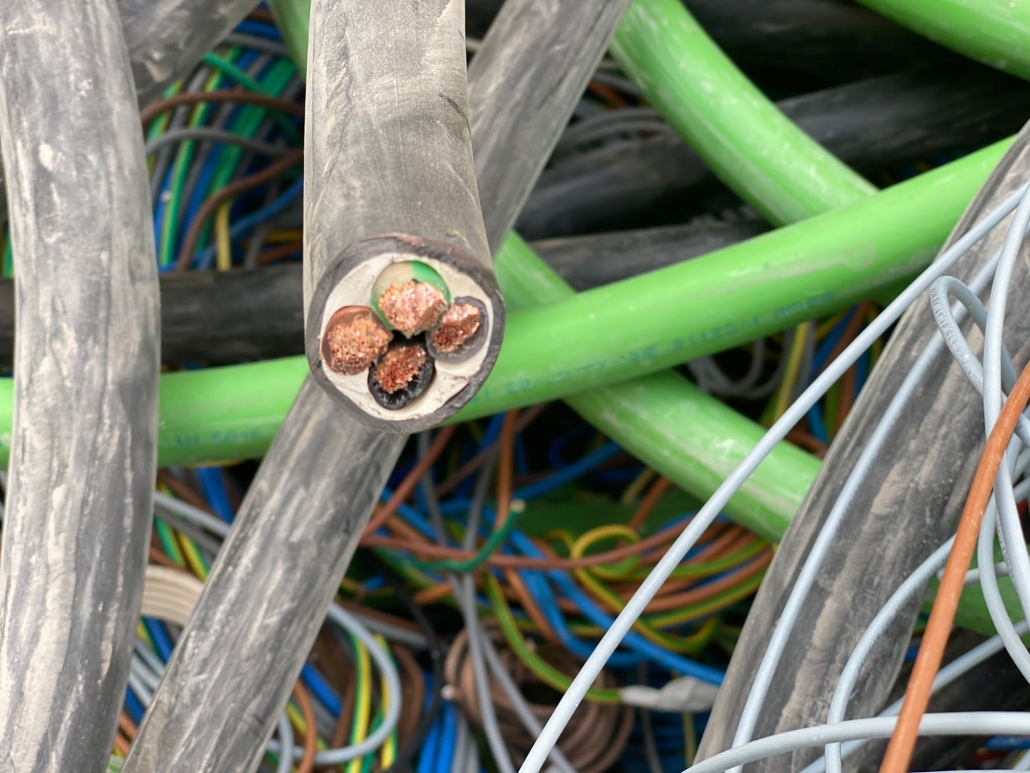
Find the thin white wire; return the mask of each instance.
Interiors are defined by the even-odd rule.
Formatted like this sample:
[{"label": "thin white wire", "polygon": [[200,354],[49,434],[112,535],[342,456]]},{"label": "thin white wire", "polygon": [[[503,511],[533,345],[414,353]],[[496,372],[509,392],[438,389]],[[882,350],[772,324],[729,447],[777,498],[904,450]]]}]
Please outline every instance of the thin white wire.
[{"label": "thin white wire", "polygon": [[[756,761],[806,748],[840,742],[890,737],[898,720],[897,715],[865,719],[850,720],[830,725],[817,725],[781,733],[756,740],[713,756],[691,767],[688,773],[720,773]],[[954,735],[958,736],[981,735],[1030,735],[1030,712],[957,712],[924,715],[919,727],[919,736]]]},{"label": "thin white wire", "polygon": [[1025,184],[995,210],[975,225],[949,248],[886,308],[802,394],[725,480],[656,565],[606,632],[558,704],[520,769],[520,773],[539,773],[550,751],[588,690],[626,634],[681,560],[761,462],[840,376],[896,321],[907,307],[941,275],[1013,210],[1028,190]]}]

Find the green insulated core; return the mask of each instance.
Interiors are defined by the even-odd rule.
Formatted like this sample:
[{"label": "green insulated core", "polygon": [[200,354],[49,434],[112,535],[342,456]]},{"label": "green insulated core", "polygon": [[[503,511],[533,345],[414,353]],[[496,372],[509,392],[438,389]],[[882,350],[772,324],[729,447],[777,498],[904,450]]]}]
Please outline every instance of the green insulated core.
[{"label": "green insulated core", "polygon": [[449,289],[441,276],[427,264],[415,261],[393,263],[381,273],[372,287],[372,307],[383,321],[392,329],[397,330],[409,338],[433,328],[449,306],[451,299]]}]

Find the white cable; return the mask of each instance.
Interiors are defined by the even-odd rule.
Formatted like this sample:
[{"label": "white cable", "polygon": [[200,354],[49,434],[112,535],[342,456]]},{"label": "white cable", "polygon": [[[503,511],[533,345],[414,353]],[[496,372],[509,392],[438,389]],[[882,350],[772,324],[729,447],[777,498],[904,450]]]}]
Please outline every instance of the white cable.
[{"label": "white cable", "polygon": [[719,487],[656,565],[606,632],[558,704],[520,769],[520,773],[539,773],[550,751],[588,690],[626,634],[684,556],[718,515],[729,500],[763,460],[815,403],[859,357],[862,353],[894,323],[914,300],[1014,209],[1027,191],[1025,184],[996,209],[975,225],[948,249],[887,307],[801,395]]},{"label": "white cable", "polygon": [[[897,716],[890,716],[845,721],[831,725],[818,725],[785,732],[753,741],[713,756],[688,769],[689,773],[720,773],[745,764],[806,748],[847,741],[886,738],[891,735],[898,720]],[[1030,735],[1030,712],[957,712],[924,715],[919,726],[919,736],[952,735],[960,736],[979,735]]]}]

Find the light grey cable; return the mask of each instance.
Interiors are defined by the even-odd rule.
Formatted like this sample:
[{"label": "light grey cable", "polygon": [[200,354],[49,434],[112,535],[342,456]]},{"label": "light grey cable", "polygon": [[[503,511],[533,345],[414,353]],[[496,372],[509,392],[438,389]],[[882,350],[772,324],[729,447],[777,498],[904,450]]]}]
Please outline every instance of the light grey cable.
[{"label": "light grey cable", "polygon": [[153,696],[153,692],[138,675],[137,671],[130,667],[128,678],[128,684],[130,688],[137,697],[145,709],[149,706]]},{"label": "light grey cable", "polygon": [[233,32],[226,37],[224,42],[229,45],[248,48],[282,58],[289,58],[290,54],[288,49],[283,43],[258,36],[237,32]]},{"label": "light grey cable", "polygon": [[[363,742],[346,747],[320,751],[316,754],[315,761],[317,766],[335,766],[364,756],[377,750],[391,734],[399,719],[403,697],[398,673],[393,660],[355,616],[335,605],[329,608],[328,619],[350,633],[367,648],[373,662],[386,682],[386,692],[389,696],[389,704],[382,722]],[[293,746],[293,760],[301,760],[304,755],[304,748]],[[279,753],[281,748],[278,742],[273,740],[268,743],[268,751]]]},{"label": "light grey cable", "polygon": [[160,677],[152,671],[140,657],[134,653],[130,665],[130,669],[142,683],[152,692],[156,690]]},{"label": "light grey cable", "polygon": [[1030,770],[1030,752],[1025,752],[1012,768],[1012,770],[1021,771]]},{"label": "light grey cable", "polygon": [[[280,748],[293,748],[294,744],[294,739],[292,727],[289,717],[285,711],[280,716],[278,723],[278,737],[280,744]],[[291,755],[280,755],[278,764],[276,769],[276,773],[289,773],[293,768]]]},{"label": "light grey cable", "polygon": [[221,539],[212,535],[188,520],[166,515],[167,516],[157,516],[163,521],[191,539],[205,552],[210,555],[216,555],[221,545]]},{"label": "light grey cable", "polygon": [[[733,742],[734,746],[742,745],[751,739],[769,688],[788,640],[809,593],[821,569],[826,555],[855,497],[862,487],[873,464],[886,444],[898,421],[904,414],[912,397],[923,383],[928,370],[944,350],[944,337],[937,331],[927,344],[895,393],[853,467],[827,516],[795,582],[764,653],[739,720]],[[979,272],[973,284],[985,285],[994,270],[995,262],[993,258]],[[963,307],[956,303],[955,316],[961,315]]]},{"label": "light grey cable", "polygon": [[231,525],[200,509],[183,501],[161,492],[157,491],[154,495],[155,510],[174,516],[195,524],[217,536],[224,539],[231,529]]},{"label": "light grey cable", "polygon": [[610,657],[647,605],[700,536],[717,517],[725,505],[761,462],[829,388],[887,328],[895,322],[906,308],[941,275],[1013,210],[1028,188],[1024,185],[961,237],[896,298],[815,380],[728,476],[658,562],[605,633],[559,702],[522,766],[521,773],[538,773],[561,732]]},{"label": "light grey cable", "polygon": [[[518,718],[532,737],[536,737],[542,731],[542,725],[530,709],[524,697],[501,660],[490,638],[486,635],[481,626],[477,625],[475,631],[488,667],[490,671],[507,697]],[[445,526],[431,472],[427,472],[422,481],[423,491],[431,521],[441,544],[445,544]],[[556,746],[552,751],[550,758],[553,764],[564,773],[577,773],[563,753]],[[428,433],[420,433],[417,437],[418,450],[420,457],[428,452],[430,441]],[[448,575],[456,599],[460,597],[460,590],[455,575]],[[495,454],[488,462],[490,466],[482,473],[489,481],[496,458]],[[469,612],[476,617],[476,610],[474,606]],[[473,629],[469,627],[468,636],[473,636]],[[490,712],[496,717],[491,701]]]},{"label": "light grey cable", "polygon": [[[759,385],[740,396],[750,399],[756,399],[768,396],[781,384],[785,373],[788,357],[782,355],[778,360],[775,371],[770,376],[765,383]],[[782,349],[784,353],[788,351],[792,345],[795,333],[795,329],[791,328],[783,332]]]},{"label": "light grey cable", "polygon": [[452,758],[450,767],[449,769],[450,773],[464,773],[464,768],[469,751],[468,746],[470,742],[470,733],[468,724],[463,714],[459,710],[457,733],[455,744],[455,752]]},{"label": "light grey cable", "polygon": [[[1030,192],[1023,195],[1006,235],[990,297],[983,348],[984,370],[984,388],[983,403],[985,434],[989,435],[1001,411],[1002,397],[1002,369],[1004,342],[1004,321],[1008,295],[1017,258],[1030,221]],[[999,467],[995,488],[995,500],[998,511],[999,533],[1003,552],[1025,617],[1030,617],[1030,557],[1027,553],[1019,515],[1012,493],[1012,484],[1009,465],[1003,464]]]},{"label": "light grey cable", "polygon": [[151,671],[159,677],[163,675],[164,669],[164,664],[157,655],[148,648],[141,640],[137,639],[135,647],[135,652]]},{"label": "light grey cable", "polygon": [[[990,572],[983,572],[980,576],[980,585],[990,617],[1011,659],[1025,679],[1030,680],[1030,653],[1016,632],[1000,592],[996,576]],[[997,526],[997,510],[993,495],[988,504],[981,526],[977,547],[978,563],[989,564],[994,561],[994,537]]]},{"label": "light grey cable", "polygon": [[196,141],[236,145],[259,155],[278,157],[295,150],[283,144],[274,144],[243,136],[226,130],[207,127],[187,127],[179,129],[170,130],[146,143],[146,154],[150,155],[170,146],[175,146],[184,141]]},{"label": "light grey cable", "polygon": [[[688,773],[720,773],[756,761],[806,748],[825,745],[829,743],[890,737],[898,720],[897,716],[890,716],[845,721],[831,725],[817,725],[781,733],[753,741],[713,756],[691,767]],[[956,712],[924,715],[919,727],[919,736],[1030,735],[1030,712]]]}]

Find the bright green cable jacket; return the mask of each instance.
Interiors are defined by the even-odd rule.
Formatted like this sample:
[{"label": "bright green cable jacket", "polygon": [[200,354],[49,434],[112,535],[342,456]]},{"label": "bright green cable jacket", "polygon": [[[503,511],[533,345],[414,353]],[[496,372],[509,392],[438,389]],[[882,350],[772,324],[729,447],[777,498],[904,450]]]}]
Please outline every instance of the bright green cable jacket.
[{"label": "bright green cable jacket", "polygon": [[1030,6],[1018,0],[857,0],[860,4],[934,41],[983,63],[1030,80]]},{"label": "bright green cable jacket", "polygon": [[767,99],[722,52],[695,21],[680,0],[634,0],[616,33],[611,51],[624,70],[638,84],[655,107],[720,178],[767,219],[777,225],[793,223],[850,204],[876,192],[875,188],[805,134]]}]

